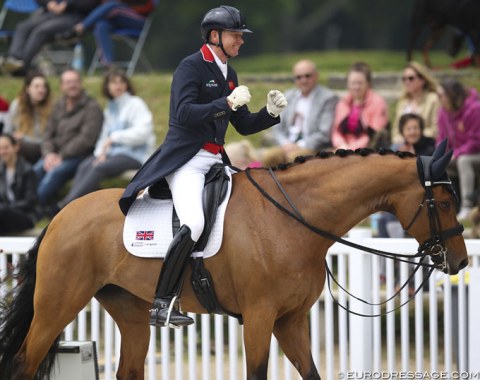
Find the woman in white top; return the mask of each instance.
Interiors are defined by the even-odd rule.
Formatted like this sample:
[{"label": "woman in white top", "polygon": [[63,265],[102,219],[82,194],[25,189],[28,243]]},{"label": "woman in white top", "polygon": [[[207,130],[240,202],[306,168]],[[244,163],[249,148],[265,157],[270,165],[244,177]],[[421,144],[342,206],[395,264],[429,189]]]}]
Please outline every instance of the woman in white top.
[{"label": "woman in white top", "polygon": [[103,93],[109,100],[104,111],[104,120],[102,130],[93,155],[85,159],[80,165],[75,176],[71,190],[58,206],[62,207],[71,201],[90,192],[97,190],[99,183],[106,178],[117,176],[125,171],[138,169],[150,154],[155,144],[155,138],[153,128],[152,114],[144,101],[136,95],[130,80],[123,71],[115,68],[106,73],[103,83]]}]

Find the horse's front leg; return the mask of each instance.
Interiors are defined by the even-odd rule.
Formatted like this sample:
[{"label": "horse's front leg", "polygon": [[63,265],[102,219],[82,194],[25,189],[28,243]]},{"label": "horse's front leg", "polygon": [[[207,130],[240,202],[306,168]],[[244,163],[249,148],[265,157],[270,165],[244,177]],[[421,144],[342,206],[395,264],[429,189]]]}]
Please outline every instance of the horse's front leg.
[{"label": "horse's front leg", "polygon": [[272,334],[275,317],[272,313],[272,308],[256,306],[252,306],[249,311],[242,313],[244,324],[244,342],[246,354],[247,380],[266,380],[267,378],[270,343]]},{"label": "horse's front leg", "polygon": [[288,358],[301,375],[302,379],[313,380],[319,380],[320,378],[311,354],[310,343],[308,318],[306,313],[289,314],[284,316],[275,322],[274,329],[274,333],[283,351]]}]

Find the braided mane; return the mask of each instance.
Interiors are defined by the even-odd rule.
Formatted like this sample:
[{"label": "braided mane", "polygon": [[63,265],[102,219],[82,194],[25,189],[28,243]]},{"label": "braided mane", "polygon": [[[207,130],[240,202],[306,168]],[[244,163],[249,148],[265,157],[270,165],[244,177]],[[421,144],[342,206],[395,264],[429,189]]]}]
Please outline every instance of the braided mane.
[{"label": "braided mane", "polygon": [[381,148],[377,151],[367,148],[360,148],[355,150],[347,149],[339,149],[334,152],[330,151],[321,151],[314,155],[308,156],[300,156],[296,157],[294,161],[290,163],[281,164],[275,167],[270,168],[273,170],[285,170],[292,166],[297,164],[301,164],[307,161],[314,159],[324,159],[336,156],[339,157],[345,157],[349,156],[354,155],[365,157],[375,153],[383,156],[386,155],[394,155],[400,158],[405,158],[416,157],[413,153],[404,151],[394,151],[390,149]]}]

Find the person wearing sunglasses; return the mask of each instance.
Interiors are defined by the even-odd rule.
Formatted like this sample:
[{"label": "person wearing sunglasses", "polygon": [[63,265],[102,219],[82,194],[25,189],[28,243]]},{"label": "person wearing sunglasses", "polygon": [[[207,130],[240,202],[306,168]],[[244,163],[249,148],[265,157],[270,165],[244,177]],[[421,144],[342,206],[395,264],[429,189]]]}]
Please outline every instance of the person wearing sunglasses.
[{"label": "person wearing sunglasses", "polygon": [[438,113],[440,105],[437,93],[438,84],[435,78],[431,75],[426,67],[418,62],[412,61],[407,64],[403,71],[402,75],[403,91],[396,105],[394,121],[392,127],[392,142],[395,144],[402,144],[403,138],[399,132],[399,122],[402,115],[406,113],[414,113],[422,116],[425,123],[424,136],[435,138],[438,130]]},{"label": "person wearing sunglasses", "polygon": [[315,63],[310,60],[304,59],[297,62],[293,67],[293,79],[296,87],[285,91],[288,104],[282,114],[280,123],[274,126],[271,131],[275,147],[265,150],[263,158],[264,164],[274,166],[279,163],[291,161],[297,156],[308,154],[331,147],[331,130],[333,123],[336,105],[338,98],[332,90],[318,84],[318,72]]}]

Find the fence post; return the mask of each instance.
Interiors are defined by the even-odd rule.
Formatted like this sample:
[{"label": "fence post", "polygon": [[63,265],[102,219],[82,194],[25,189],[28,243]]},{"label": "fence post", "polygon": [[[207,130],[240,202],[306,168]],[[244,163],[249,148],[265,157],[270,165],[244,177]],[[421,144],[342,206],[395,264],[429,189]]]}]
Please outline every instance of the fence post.
[{"label": "fence post", "polygon": [[480,330],[478,327],[478,322],[480,319],[480,304],[478,303],[478,299],[480,292],[480,267],[468,267],[469,272],[468,311],[468,356],[469,354],[468,363],[470,372],[480,372],[480,362],[478,359],[478,343],[480,340]]},{"label": "fence post", "polygon": [[[373,342],[372,337],[373,331],[372,324],[374,319],[358,316],[350,313],[349,316],[350,370],[362,372],[372,370],[372,362]],[[348,256],[349,274],[349,289],[352,294],[367,301],[371,302],[372,298],[372,260],[371,256],[360,251],[356,250],[352,250]],[[353,311],[363,314],[372,314],[374,310],[372,306],[366,304],[359,301],[352,297],[349,297],[349,308]],[[367,228],[350,230],[349,238],[360,240],[359,243],[362,244],[361,239],[371,238],[371,230]]]}]

